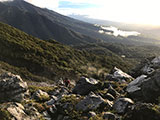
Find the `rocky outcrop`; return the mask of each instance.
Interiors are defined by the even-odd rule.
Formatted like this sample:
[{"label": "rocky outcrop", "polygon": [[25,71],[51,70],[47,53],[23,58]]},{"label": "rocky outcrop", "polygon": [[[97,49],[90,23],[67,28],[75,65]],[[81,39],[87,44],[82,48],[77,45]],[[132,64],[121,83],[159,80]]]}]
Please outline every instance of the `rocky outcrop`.
[{"label": "rocky outcrop", "polygon": [[95,90],[96,86],[97,84],[98,86],[98,81],[92,78],[88,78],[82,77],[80,79],[76,84],[76,85],[73,90],[73,93],[82,95],[86,95],[90,93],[91,91]]},{"label": "rocky outcrop", "polygon": [[153,76],[148,77],[144,75],[141,76],[136,79],[130,83],[129,84],[126,90],[131,97],[142,100],[143,101],[150,101],[150,102],[155,100],[159,95],[160,97],[160,70],[156,70],[158,71],[155,71]]},{"label": "rocky outcrop", "polygon": [[1,97],[0,101],[2,102],[9,101],[22,101],[24,98],[28,93],[28,88],[27,83],[22,80],[20,76],[9,73],[4,73],[0,75],[0,99]]},{"label": "rocky outcrop", "polygon": [[[147,74],[143,74],[138,77],[130,82],[133,78],[127,74],[116,68],[112,71],[110,75],[116,79],[100,81],[83,77],[77,82],[75,88],[73,85],[70,89],[62,84],[51,84],[53,85],[44,84],[42,85],[38,83],[29,85],[30,94],[25,100],[22,96],[21,103],[13,102],[7,102],[10,101],[15,101],[15,96],[19,95],[25,96],[28,90],[26,83],[22,81],[22,80],[19,76],[8,73],[0,75],[0,84],[1,86],[0,91],[4,91],[7,95],[11,95],[7,92],[11,92],[13,96],[9,96],[8,100],[5,97],[5,103],[0,104],[0,119],[4,119],[4,114],[6,115],[6,111],[10,116],[5,118],[5,119],[12,118],[10,119],[24,120],[22,119],[28,120],[32,119],[33,120],[44,119],[49,120],[53,119],[58,120],[70,120],[74,119],[81,120],[93,119],[116,120],[122,119],[127,120],[159,120],[160,116],[160,109],[158,105],[154,105],[150,103],[142,103],[143,101],[158,103],[159,98],[160,94],[160,72],[159,68],[154,68],[154,73],[148,74],[151,71],[145,71]],[[152,64],[158,66],[159,64],[158,60],[153,60]],[[4,97],[0,98],[0,99],[4,101]],[[3,95],[0,93],[1,97]],[[1,106],[6,106],[2,108]]]}]

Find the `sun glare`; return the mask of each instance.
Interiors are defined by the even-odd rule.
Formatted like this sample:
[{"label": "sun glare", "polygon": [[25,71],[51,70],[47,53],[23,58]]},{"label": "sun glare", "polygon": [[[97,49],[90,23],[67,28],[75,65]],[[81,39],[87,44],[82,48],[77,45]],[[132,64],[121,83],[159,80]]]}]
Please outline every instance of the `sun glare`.
[{"label": "sun glare", "polygon": [[160,25],[160,17],[159,13],[160,9],[159,4],[160,6],[160,1],[156,0],[132,0],[134,1],[128,0],[102,0],[103,2],[103,3],[102,7],[98,8],[100,10],[92,10],[92,12],[90,15],[90,17],[92,17],[100,19],[110,20],[120,22],[127,22],[132,23],[145,24]]},{"label": "sun glare", "polygon": [[[30,2],[33,4],[37,5],[41,7],[46,7],[53,10],[65,15],[75,14],[86,15],[92,18],[108,20],[112,21],[123,22],[133,23],[144,24],[160,25],[160,17],[159,13],[160,9],[159,4],[160,6],[160,0],[51,0],[40,2],[38,1],[40,0],[25,0]],[[84,4],[85,2],[85,5],[90,5],[90,6],[81,8],[76,8],[75,6]],[[69,2],[69,5],[73,6],[70,9],[65,3],[64,5],[65,2]],[[65,8],[61,8],[58,6],[62,6]],[[94,6],[92,7],[91,7],[92,4]],[[62,3],[64,4],[62,5],[60,4]],[[74,5],[74,9],[73,7]]]}]

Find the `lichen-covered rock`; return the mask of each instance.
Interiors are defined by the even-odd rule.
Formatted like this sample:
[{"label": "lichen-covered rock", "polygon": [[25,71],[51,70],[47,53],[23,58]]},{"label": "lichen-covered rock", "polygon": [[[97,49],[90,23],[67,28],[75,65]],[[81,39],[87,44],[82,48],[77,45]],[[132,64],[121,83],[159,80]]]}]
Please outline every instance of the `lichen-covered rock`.
[{"label": "lichen-covered rock", "polygon": [[10,73],[3,73],[5,74],[1,74],[0,77],[0,99],[1,97],[0,101],[2,102],[9,101],[17,101],[19,102],[23,100],[26,94],[27,96],[28,94],[28,88],[27,83],[23,81],[19,75],[15,75]]},{"label": "lichen-covered rock", "polygon": [[124,114],[126,111],[129,105],[131,105],[135,103],[129,98],[119,98],[114,102],[113,107],[113,108],[117,113],[122,114]]},{"label": "lichen-covered rock", "polygon": [[82,111],[87,111],[97,109],[99,106],[100,108],[100,105],[104,103],[109,109],[112,107],[112,102],[108,101],[109,100],[104,100],[101,96],[97,95],[96,95],[92,92],[82,100],[76,105],[76,109]]},{"label": "lichen-covered rock", "polygon": [[90,93],[91,91],[95,89],[97,84],[98,84],[98,81],[92,78],[88,78],[82,77],[80,79],[76,84],[76,85],[73,90],[73,93],[82,95],[86,95]]}]

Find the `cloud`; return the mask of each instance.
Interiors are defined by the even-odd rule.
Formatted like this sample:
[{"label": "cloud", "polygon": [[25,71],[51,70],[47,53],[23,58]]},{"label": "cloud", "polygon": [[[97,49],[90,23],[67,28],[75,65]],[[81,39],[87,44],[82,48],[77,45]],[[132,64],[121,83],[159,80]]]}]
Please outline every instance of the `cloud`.
[{"label": "cloud", "polygon": [[[44,8],[48,8],[65,15],[76,14],[85,15],[89,17],[94,18],[108,20],[118,21],[123,22],[149,23],[153,23],[157,24],[158,22],[160,25],[160,19],[159,15],[160,7],[159,8],[160,1],[158,0],[24,0],[26,1],[37,6]],[[0,0],[1,1],[9,1],[7,0]]]}]

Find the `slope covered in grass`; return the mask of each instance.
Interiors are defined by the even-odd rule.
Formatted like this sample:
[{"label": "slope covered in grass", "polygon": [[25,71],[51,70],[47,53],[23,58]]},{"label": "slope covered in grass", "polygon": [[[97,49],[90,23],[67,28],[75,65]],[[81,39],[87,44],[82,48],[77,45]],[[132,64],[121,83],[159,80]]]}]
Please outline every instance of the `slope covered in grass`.
[{"label": "slope covered in grass", "polygon": [[75,77],[79,75],[91,73],[89,75],[95,74],[99,74],[99,68],[100,70],[101,71],[109,71],[112,67],[116,66],[126,71],[129,68],[129,64],[123,61],[120,57],[114,56],[97,55],[89,53],[86,51],[74,49],[68,46],[63,45],[53,40],[48,41],[44,41],[37,38],[31,36],[6,24],[0,23],[0,55],[1,67],[2,67],[16,71],[20,74],[25,78],[33,80],[52,80],[56,78],[57,77],[66,76],[71,77]]}]

